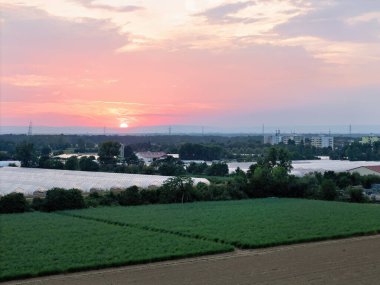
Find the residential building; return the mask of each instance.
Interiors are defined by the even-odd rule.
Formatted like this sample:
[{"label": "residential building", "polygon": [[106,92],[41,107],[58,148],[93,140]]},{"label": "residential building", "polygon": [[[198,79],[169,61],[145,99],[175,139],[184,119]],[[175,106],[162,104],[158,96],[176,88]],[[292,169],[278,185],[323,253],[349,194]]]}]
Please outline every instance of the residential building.
[{"label": "residential building", "polygon": [[125,145],[124,144],[120,144],[119,154],[119,158],[124,159],[124,151]]},{"label": "residential building", "polygon": [[280,130],[277,130],[275,134],[273,135],[266,136],[264,139],[264,143],[275,145],[282,143],[284,144],[288,144],[289,140],[290,140],[294,141],[296,145],[301,144],[301,142],[305,142],[305,137],[300,135],[290,134],[292,135],[281,135]]},{"label": "residential building", "polygon": [[365,136],[367,137],[362,137],[361,141],[359,142],[362,144],[372,144],[376,142],[380,142],[380,138],[376,136]]},{"label": "residential building", "polygon": [[289,140],[294,141],[296,145],[298,145],[305,142],[305,137],[300,135],[296,135],[292,134],[294,135],[286,135],[282,137],[282,141],[284,144],[288,144]]},{"label": "residential building", "polygon": [[277,130],[275,134],[276,135],[271,135],[264,137],[264,143],[274,145],[276,145],[282,142],[282,137],[280,133],[280,130]]},{"label": "residential building", "polygon": [[325,148],[329,147],[334,148],[334,137],[330,136],[316,136],[311,138],[311,145],[317,148]]}]

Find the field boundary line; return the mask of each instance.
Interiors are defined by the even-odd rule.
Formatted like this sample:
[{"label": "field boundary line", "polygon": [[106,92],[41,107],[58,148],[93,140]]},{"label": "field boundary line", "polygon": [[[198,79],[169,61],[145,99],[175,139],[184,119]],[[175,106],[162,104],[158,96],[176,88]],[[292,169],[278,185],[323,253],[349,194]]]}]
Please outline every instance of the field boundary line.
[{"label": "field boundary line", "polygon": [[76,214],[72,214],[65,212],[54,212],[56,214],[73,217],[81,219],[90,220],[103,223],[124,227],[128,227],[136,229],[149,231],[158,233],[162,233],[174,235],[198,240],[212,242],[230,246],[232,252],[236,247],[233,243],[223,240],[217,238],[213,239],[198,235],[189,234],[177,231],[173,231],[164,229],[141,225],[137,224],[121,222],[113,221],[105,219],[86,216]]},{"label": "field boundary line", "polygon": [[273,248],[281,246],[312,243],[317,242],[336,240],[358,237],[380,235],[380,229],[357,232],[356,233],[336,234],[331,236],[306,238],[302,239],[276,243],[276,242],[264,244],[257,245],[255,246],[250,244],[237,242],[238,241],[227,241],[222,239],[216,238],[211,238],[196,234],[189,234],[178,231],[175,231],[136,224],[130,223],[107,220],[107,219],[85,216],[78,214],[72,214],[65,212],[54,212],[57,214],[95,221],[113,225],[128,227],[143,230],[160,233],[164,233],[199,240],[207,241],[227,245],[232,247],[231,250],[249,250],[265,248]]}]

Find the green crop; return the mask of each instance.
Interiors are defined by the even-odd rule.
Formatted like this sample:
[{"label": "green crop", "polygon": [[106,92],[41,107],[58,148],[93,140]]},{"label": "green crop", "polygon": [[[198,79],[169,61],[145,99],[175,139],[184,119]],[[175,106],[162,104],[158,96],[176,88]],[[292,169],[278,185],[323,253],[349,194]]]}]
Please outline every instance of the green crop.
[{"label": "green crop", "polygon": [[0,280],[26,277],[98,268],[163,260],[233,250],[232,246],[206,241],[192,239],[171,234],[161,233],[122,226],[114,225],[55,214],[39,213],[0,215],[1,228],[0,233]]},{"label": "green crop", "polygon": [[133,225],[138,227],[172,232],[193,237],[224,242],[242,248],[253,248],[342,237],[375,233],[380,232],[380,206],[372,204],[355,204],[309,200],[268,198],[264,199],[217,202],[203,202],[187,204],[154,205],[146,206],[100,208],[72,211],[67,213],[93,218]]}]

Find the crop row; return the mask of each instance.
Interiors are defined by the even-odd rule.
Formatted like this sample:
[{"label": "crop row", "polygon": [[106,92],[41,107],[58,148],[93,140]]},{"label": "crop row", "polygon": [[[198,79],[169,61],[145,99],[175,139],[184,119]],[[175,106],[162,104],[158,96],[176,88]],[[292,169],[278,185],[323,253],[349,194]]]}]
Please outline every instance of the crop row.
[{"label": "crop row", "polygon": [[165,233],[161,233],[123,226],[108,224],[61,215],[42,213],[26,213],[23,214],[0,215],[1,230],[0,259],[0,280],[29,277],[50,274],[131,264],[135,264],[184,257],[230,251],[234,248],[228,245],[212,242],[193,239]]},{"label": "crop row", "polygon": [[240,248],[254,248],[293,243],[378,233],[380,229],[380,206],[372,204],[351,204],[339,202],[330,202],[309,200],[269,198],[265,199],[248,200],[221,202],[207,202],[186,204],[138,206],[132,207],[111,207],[69,211],[65,213],[79,215],[83,217],[127,224],[133,226],[153,230],[159,230],[212,241],[217,241],[233,245]]}]

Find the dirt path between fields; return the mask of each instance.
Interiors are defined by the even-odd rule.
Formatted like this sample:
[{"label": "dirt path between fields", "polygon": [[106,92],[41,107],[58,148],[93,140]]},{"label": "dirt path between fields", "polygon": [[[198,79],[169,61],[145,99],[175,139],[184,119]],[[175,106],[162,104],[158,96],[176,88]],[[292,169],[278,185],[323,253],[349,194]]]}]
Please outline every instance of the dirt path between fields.
[{"label": "dirt path between fields", "polygon": [[220,285],[227,284],[372,284],[380,284],[380,235],[320,242],[253,250],[240,250],[230,253],[171,261],[153,263],[145,265],[130,266],[70,274],[45,277],[4,283],[5,284],[33,284],[66,285],[70,284],[81,285],[93,285],[142,284],[146,285],[169,284],[204,284],[211,285],[216,284]]}]

